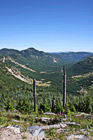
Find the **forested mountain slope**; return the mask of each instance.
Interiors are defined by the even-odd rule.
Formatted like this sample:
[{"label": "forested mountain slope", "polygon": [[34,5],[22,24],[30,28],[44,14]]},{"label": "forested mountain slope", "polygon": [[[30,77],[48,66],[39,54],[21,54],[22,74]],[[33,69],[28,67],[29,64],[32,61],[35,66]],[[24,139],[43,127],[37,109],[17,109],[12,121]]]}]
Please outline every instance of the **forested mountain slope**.
[{"label": "forested mountain slope", "polygon": [[[27,84],[25,85],[32,85],[34,77],[37,81],[37,86],[43,87],[47,87],[49,89],[53,89],[53,91],[59,90],[62,94],[62,72],[63,64],[65,64],[67,69],[67,92],[70,93],[75,93],[83,87],[88,88],[91,86],[92,86],[93,70],[93,57],[92,53],[86,53],[82,52],[74,53],[65,53],[58,54],[54,56],[54,54],[50,54],[40,51],[37,50],[33,48],[31,48],[21,51],[10,49],[4,49],[0,50],[0,61],[1,77],[0,82],[1,88],[5,86],[7,87],[9,86],[11,87],[15,85],[15,86]],[[91,55],[87,57],[84,57],[88,55]],[[76,63],[75,64],[76,61],[80,61]],[[60,56],[62,57],[58,57],[58,55]],[[81,60],[81,61],[78,60],[82,59]]]},{"label": "forested mountain slope", "polygon": [[72,80],[75,85],[77,82],[78,86],[79,87],[82,89],[83,92],[83,88],[88,89],[92,90],[90,91],[93,92],[93,55],[91,56],[89,56],[83,60],[73,65],[73,66],[68,69],[68,73],[69,77],[71,77]]},{"label": "forested mountain slope", "polygon": [[93,72],[93,55],[91,56],[90,56],[73,65],[73,66],[69,68],[69,71],[71,75],[77,75],[89,73],[89,72]]}]

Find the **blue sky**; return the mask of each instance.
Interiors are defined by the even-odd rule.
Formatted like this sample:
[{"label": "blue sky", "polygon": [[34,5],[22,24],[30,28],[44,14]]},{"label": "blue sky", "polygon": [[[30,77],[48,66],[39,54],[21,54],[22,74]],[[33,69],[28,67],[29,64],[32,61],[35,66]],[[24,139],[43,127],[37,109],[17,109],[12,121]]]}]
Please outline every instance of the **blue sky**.
[{"label": "blue sky", "polygon": [[93,0],[0,0],[0,49],[3,48],[10,48],[22,50],[31,47],[47,52],[71,51],[86,51],[93,52]]}]

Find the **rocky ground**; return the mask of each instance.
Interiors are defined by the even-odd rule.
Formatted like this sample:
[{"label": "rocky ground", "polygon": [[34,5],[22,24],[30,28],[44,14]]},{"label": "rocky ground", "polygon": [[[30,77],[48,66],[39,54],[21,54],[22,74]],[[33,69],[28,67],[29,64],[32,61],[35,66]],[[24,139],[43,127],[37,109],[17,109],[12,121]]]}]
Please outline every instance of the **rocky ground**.
[{"label": "rocky ground", "polygon": [[16,132],[12,129],[6,128],[0,128],[0,140],[24,140],[22,139],[29,140],[48,140],[48,139],[40,137],[41,136],[33,136],[28,132],[19,132],[21,133]]},{"label": "rocky ground", "polygon": [[4,112],[0,118],[0,140],[24,140],[22,139],[29,140],[93,140],[93,115],[91,114],[80,113],[72,114],[68,116],[64,115],[49,114],[38,115],[38,118],[36,114],[29,115],[17,114],[16,114],[13,112]]}]

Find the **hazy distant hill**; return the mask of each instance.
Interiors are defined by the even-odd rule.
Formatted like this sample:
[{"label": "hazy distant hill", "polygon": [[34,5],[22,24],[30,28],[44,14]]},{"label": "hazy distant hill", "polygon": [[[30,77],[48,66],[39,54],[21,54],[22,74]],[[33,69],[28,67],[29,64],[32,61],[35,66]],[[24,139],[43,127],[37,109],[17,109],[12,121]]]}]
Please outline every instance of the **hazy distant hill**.
[{"label": "hazy distant hill", "polygon": [[92,53],[88,52],[70,52],[64,53],[66,52],[63,52],[59,53],[50,53],[50,54],[58,59],[61,63],[65,62],[66,63],[75,63],[79,61],[85,57],[92,55]]}]

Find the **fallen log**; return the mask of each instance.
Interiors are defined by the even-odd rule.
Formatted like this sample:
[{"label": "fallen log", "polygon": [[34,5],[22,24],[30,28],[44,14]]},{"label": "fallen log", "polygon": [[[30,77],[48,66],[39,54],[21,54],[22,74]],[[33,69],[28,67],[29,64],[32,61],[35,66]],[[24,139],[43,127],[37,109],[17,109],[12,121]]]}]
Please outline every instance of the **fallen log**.
[{"label": "fallen log", "polygon": [[60,123],[58,124],[50,125],[46,126],[42,126],[42,129],[45,130],[53,128],[57,128],[57,129],[62,127],[63,128],[67,126],[65,123]]},{"label": "fallen log", "polygon": [[75,122],[65,122],[66,125],[71,125],[80,126],[80,124],[78,124]]}]

